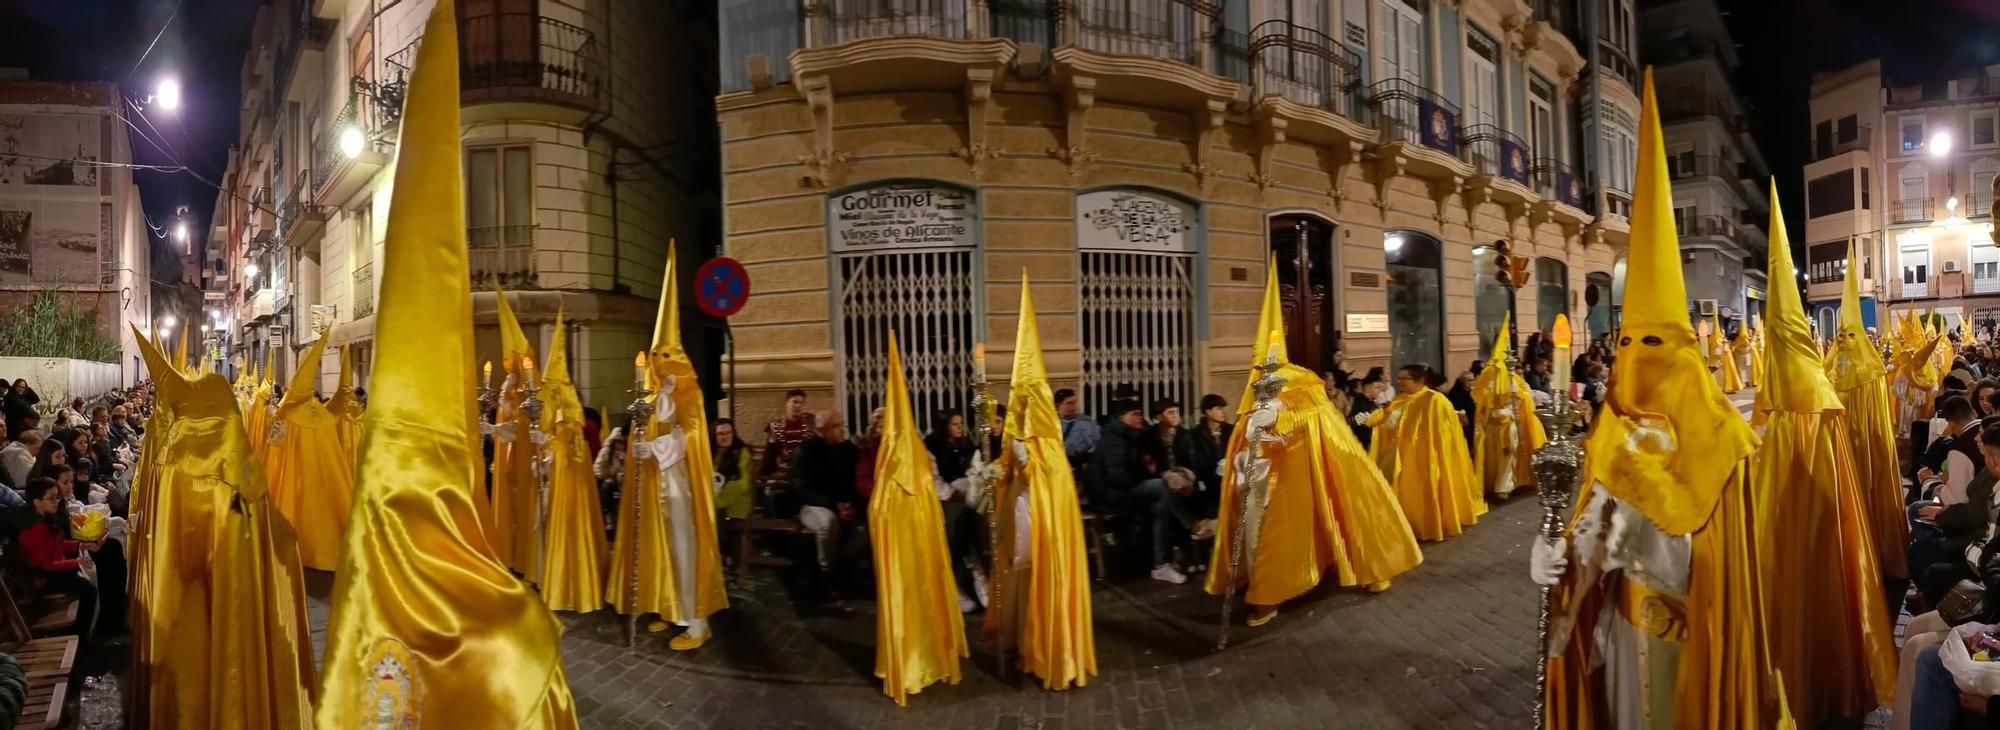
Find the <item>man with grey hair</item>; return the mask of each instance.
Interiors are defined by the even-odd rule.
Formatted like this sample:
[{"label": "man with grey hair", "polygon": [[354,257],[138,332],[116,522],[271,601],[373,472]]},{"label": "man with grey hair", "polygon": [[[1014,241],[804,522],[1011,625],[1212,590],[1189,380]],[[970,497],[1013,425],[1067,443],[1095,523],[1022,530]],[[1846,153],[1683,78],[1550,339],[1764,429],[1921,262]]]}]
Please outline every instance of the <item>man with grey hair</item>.
[{"label": "man with grey hair", "polygon": [[798,519],[802,527],[814,537],[817,563],[829,598],[838,598],[833,586],[834,558],[844,528],[866,514],[858,508],[865,504],[856,487],[859,448],[849,439],[844,417],[835,410],[822,410],[816,414],[814,434],[799,445],[791,471],[793,492],[800,504]]}]

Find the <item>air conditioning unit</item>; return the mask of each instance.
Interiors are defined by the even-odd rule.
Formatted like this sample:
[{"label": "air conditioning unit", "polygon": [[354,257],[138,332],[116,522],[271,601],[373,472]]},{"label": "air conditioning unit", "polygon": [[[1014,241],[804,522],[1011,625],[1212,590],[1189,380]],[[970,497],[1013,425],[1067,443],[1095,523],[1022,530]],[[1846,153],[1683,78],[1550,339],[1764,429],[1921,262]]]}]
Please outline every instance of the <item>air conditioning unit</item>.
[{"label": "air conditioning unit", "polygon": [[1959,272],[1961,268],[1960,262],[1956,260],[1947,260],[1943,262],[1943,272],[1948,273]]},{"label": "air conditioning unit", "polygon": [[1718,311],[1718,300],[1710,299],[1697,300],[1697,311],[1700,317],[1713,317],[1717,315]]}]

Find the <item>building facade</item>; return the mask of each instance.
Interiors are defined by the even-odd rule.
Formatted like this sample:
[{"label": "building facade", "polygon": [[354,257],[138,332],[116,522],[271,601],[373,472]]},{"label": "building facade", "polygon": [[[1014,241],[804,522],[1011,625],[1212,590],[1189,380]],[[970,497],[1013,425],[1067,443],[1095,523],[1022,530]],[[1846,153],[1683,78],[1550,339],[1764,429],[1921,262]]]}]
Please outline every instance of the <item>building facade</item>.
[{"label": "building facade", "polygon": [[1756,283],[1766,265],[1769,169],[1749,129],[1747,111],[1733,80],[1739,64],[1733,41],[1714,0],[1656,0],[1643,3],[1640,24],[1644,59],[1654,67],[1677,226],[1683,254],[1683,277],[1698,314],[1713,314],[1725,324],[1746,322],[1761,311],[1765,290]]},{"label": "building facade", "polygon": [[159,326],[152,307],[153,276],[151,235],[132,172],[130,142],[122,116],[126,102],[115,84],[34,81],[18,70],[0,70],[0,313],[16,311],[44,292],[55,292],[65,305],[93,314],[103,337],[118,343],[124,384],[145,377],[133,330],[152,332]]},{"label": "building facade", "polygon": [[[559,310],[567,327],[572,373],[587,406],[621,411],[631,380],[631,358],[651,340],[655,304],[669,242],[678,239],[687,262],[699,262],[713,250],[719,225],[713,182],[712,72],[702,60],[714,47],[671,4],[631,0],[495,0],[457,3],[467,229],[480,359],[498,358],[495,287],[505,288],[517,315],[544,356]],[[229,367],[276,357],[276,372],[291,373],[296,356],[321,336],[352,351],[361,384],[367,381],[402,102],[432,0],[273,0],[260,9],[244,71],[240,142],[230,157],[228,215],[218,215],[204,271],[220,328],[216,356]],[[327,356],[320,370],[322,392],[333,388],[339,360]],[[706,341],[692,322],[691,349]]]},{"label": "building facade", "polygon": [[[733,321],[742,418],[762,424],[793,386],[860,419],[881,400],[888,335],[900,337],[918,410],[962,406],[974,375],[974,344],[987,345],[989,377],[1006,382],[1022,277],[1035,298],[1051,379],[1080,391],[1093,412],[1126,384],[1148,399],[1241,393],[1267,264],[1277,266],[1292,360],[1322,369],[1344,347],[1349,369],[1420,362],[1455,373],[1482,357],[1510,310],[1523,328],[1547,330],[1559,312],[1602,333],[1614,326],[1617,271],[1627,235],[1638,114],[1635,13],[1630,1],[1261,0],[1215,3],[1186,0],[893,0],[889,2],[736,0],[722,2],[719,100],[727,254],[747,264],[755,293]],[[1496,279],[1497,241],[1527,262],[1528,283],[1514,290]]]},{"label": "building facade", "polygon": [[1864,321],[1874,327],[1884,310],[1934,310],[1954,325],[1966,316],[1983,325],[2000,319],[2000,252],[1992,237],[1993,180],[2000,171],[2000,137],[1996,137],[1996,118],[2000,118],[2000,64],[1949,78],[1906,84],[1887,81],[1877,60],[1815,77],[1811,100],[1813,155],[1807,169],[1809,295],[1823,333],[1836,321],[1848,240],[1852,239],[1862,253]]}]

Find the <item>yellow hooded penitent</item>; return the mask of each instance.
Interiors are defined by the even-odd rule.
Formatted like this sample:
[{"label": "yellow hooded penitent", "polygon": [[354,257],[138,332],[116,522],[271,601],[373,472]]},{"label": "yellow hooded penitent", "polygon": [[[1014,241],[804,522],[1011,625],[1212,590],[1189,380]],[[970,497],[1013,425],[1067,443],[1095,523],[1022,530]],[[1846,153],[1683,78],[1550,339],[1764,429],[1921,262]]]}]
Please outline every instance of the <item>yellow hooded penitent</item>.
[{"label": "yellow hooded penitent", "polygon": [[1623,318],[1609,398],[1594,420],[1585,450],[1587,466],[1576,502],[1580,516],[1598,488],[1666,535],[1689,535],[1685,594],[1653,593],[1642,613],[1622,609],[1628,621],[1670,613],[1673,626],[1633,639],[1677,644],[1680,661],[1673,669],[1626,655],[1608,657],[1598,640],[1615,630],[1634,635],[1637,624],[1607,624],[1607,613],[1644,586],[1638,575],[1613,568],[1598,581],[1575,560],[1554,590],[1559,626],[1574,622],[1551,649],[1547,703],[1548,728],[1613,727],[1614,699],[1613,684],[1636,681],[1672,688],[1671,707],[1653,706],[1653,726],[1739,730],[1792,727],[1779,699],[1783,689],[1771,683],[1762,592],[1753,528],[1760,518],[1748,477],[1757,438],[1709,373],[1691,328],[1656,98],[1649,68],[1643,86]]},{"label": "yellow hooded penitent", "polygon": [[1838,322],[1827,367],[1831,383],[1846,408],[1849,439],[1853,450],[1856,474],[1877,558],[1877,566],[1887,578],[1907,577],[1906,552],[1909,525],[1903,503],[1899,460],[1895,438],[1894,411],[1880,351],[1868,339],[1862,316],[1859,292],[1860,265],[1851,239]]},{"label": "yellow hooded penitent", "polygon": [[[1896,675],[1894,646],[1869,517],[1870,502],[1861,491],[1845,409],[1827,376],[1809,331],[1797,284],[1787,279],[1770,287],[1771,345],[1767,356],[1770,381],[1759,393],[1757,407],[1765,421],[1764,442],[1753,458],[1752,484],[1760,514],[1784,517],[1757,523],[1758,551],[1762,564],[1772,665],[1783,677],[1795,717],[1807,727],[1818,727],[1824,712],[1836,717],[1858,716],[1892,700]],[[1778,193],[1772,182],[1769,263],[1774,271],[1792,261]]]},{"label": "yellow hooded penitent", "polygon": [[271,416],[272,378],[276,354],[275,348],[268,348],[265,358],[252,382],[250,395],[244,413],[245,426],[253,453],[262,462],[266,455],[266,443]]},{"label": "yellow hooded penitent", "polygon": [[960,659],[969,656],[958,592],[933,479],[932,461],[912,411],[896,334],[891,331],[888,361],[888,386],[875,465],[876,486],[868,504],[868,520],[877,592],[876,676],[883,680],[883,692],[904,706],[907,696],[940,681],[956,685],[961,679]]},{"label": "yellow hooded penitent", "polygon": [[[1417,539],[1429,542],[1457,535],[1489,510],[1480,484],[1455,411],[1448,398],[1433,388],[1423,387],[1410,394],[1399,394],[1386,406],[1373,412],[1366,424],[1374,429],[1368,452],[1382,474],[1392,486]],[[1276,286],[1267,280],[1267,292]]]},{"label": "yellow hooded penitent", "polygon": [[302,574],[290,527],[271,510],[261,467],[250,450],[233,393],[220,376],[187,383],[152,342],[134,333],[155,382],[158,406],[150,425],[133,507],[132,563],[135,725],[162,728],[302,728],[310,726],[312,661]]},{"label": "yellow hooded penitent", "polygon": [[472,314],[460,168],[458,41],[452,0],[437,0],[413,69],[403,117],[376,318],[377,353],[371,375],[371,403],[364,418],[355,502],[331,602],[315,727],[575,728],[578,723],[560,655],[560,625],[535,594],[497,560],[480,527],[472,492],[482,466],[476,406]]},{"label": "yellow hooded penitent", "polygon": [[298,536],[300,560],[306,567],[327,572],[336,568],[352,504],[352,484],[355,468],[354,455],[343,446],[339,418],[315,397],[313,382],[317,379],[326,338],[321,336],[307,351],[276,410],[264,461],[276,510],[293,526]]},{"label": "yellow hooded penitent", "polygon": [[588,612],[602,607],[607,544],[591,454],[584,438],[584,411],[568,372],[566,330],[560,309],[556,317],[554,337],[541,378],[542,430],[546,435],[549,466],[548,503],[540,591],[544,601],[551,609]]},{"label": "yellow hooded penitent", "polygon": [[359,425],[364,411],[353,384],[351,353],[349,348],[343,346],[340,351],[340,368],[335,391],[326,403],[327,410],[335,416],[337,421],[337,430],[343,450],[347,453],[348,463],[353,463],[358,456]]},{"label": "yellow hooded penitent", "polygon": [[[1269,481],[1253,544],[1245,544],[1244,598],[1249,604],[1274,606],[1315,588],[1330,571],[1341,586],[1366,585],[1379,589],[1423,560],[1421,551],[1394,492],[1356,438],[1345,414],[1327,397],[1324,382],[1313,372],[1288,361],[1284,347],[1283,321],[1275,275],[1267,274],[1263,310],[1257,329],[1269,335],[1258,338],[1257,359],[1274,353],[1281,364],[1276,376],[1285,378],[1273,431],[1284,440],[1264,443],[1262,455],[1270,461]],[[1240,420],[1225,451],[1216,535],[1204,588],[1211,594],[1223,595],[1234,573],[1231,564],[1236,531],[1245,528],[1235,458],[1248,447],[1250,434]],[[1242,404],[1248,411],[1256,408],[1254,393]],[[1252,368],[1247,379],[1254,382],[1261,373]]]},{"label": "yellow hooded penitent", "polygon": [[535,528],[539,499],[539,485],[533,471],[536,448],[531,440],[531,421],[521,406],[525,399],[529,369],[525,364],[534,359],[534,353],[513,312],[506,293],[495,286],[504,377],[496,401],[493,421],[496,425],[491,470],[490,516],[494,523],[488,531],[498,555],[509,567],[526,575],[531,582],[538,582],[536,559],[541,542]]},{"label": "yellow hooded penitent", "polygon": [[1472,384],[1473,399],[1478,407],[1474,436],[1474,469],[1483,491],[1505,497],[1518,486],[1533,484],[1532,453],[1546,443],[1546,433],[1539,419],[1535,417],[1532,392],[1521,375],[1511,371],[1506,362],[1512,312],[1503,315],[1502,326],[1493,344],[1485,366]]},{"label": "yellow hooded penitent", "polygon": [[[667,620],[684,623],[703,618],[729,605],[722,576],[713,505],[711,448],[703,395],[691,361],[679,343],[677,250],[670,242],[648,371],[655,407],[645,435],[647,442],[669,436],[678,429],[685,440],[685,461],[689,490],[687,523],[692,534],[677,537],[672,530],[674,515],[667,513],[663,474],[657,462],[643,456],[641,440],[632,438],[627,461],[626,490],[638,498],[637,529],[632,502],[622,502],[616,521],[616,535],[611,551],[605,596],[615,612],[628,611],[634,548],[631,540],[637,537],[637,614],[655,613]],[[694,565],[691,600],[683,596],[674,549],[684,544],[695,553],[688,562]]]},{"label": "yellow hooded penitent", "polygon": [[[1018,324],[1001,465],[1006,474],[994,488],[995,527],[999,536],[995,551],[992,590],[1005,593],[993,602],[1002,609],[988,612],[983,629],[988,637],[1002,632],[1001,641],[1016,645],[1021,670],[1041,677],[1044,688],[1056,690],[1085,685],[1097,671],[1088,571],[1077,491],[1064,449],[1062,432],[1045,370],[1038,327],[1027,277],[1023,270]],[[1015,456],[1013,445],[1018,442],[1029,457],[1025,465]],[[1018,528],[1019,519],[1029,523],[1025,531]],[[1018,544],[1023,535],[1030,544]]]}]

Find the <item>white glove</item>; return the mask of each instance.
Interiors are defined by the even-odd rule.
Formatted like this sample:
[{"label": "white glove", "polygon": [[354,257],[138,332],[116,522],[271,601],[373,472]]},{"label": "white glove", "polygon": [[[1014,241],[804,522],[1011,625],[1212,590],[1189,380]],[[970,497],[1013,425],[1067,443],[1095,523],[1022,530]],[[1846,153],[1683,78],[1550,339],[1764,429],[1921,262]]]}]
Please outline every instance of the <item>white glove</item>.
[{"label": "white glove", "polygon": [[497,441],[507,443],[514,443],[516,436],[517,424],[511,421],[505,423],[499,424],[493,427],[493,434]]},{"label": "white glove", "polygon": [[1015,460],[1018,465],[1026,465],[1029,461],[1029,453],[1026,445],[1023,440],[1016,439],[1011,442],[1011,450]]},{"label": "white glove", "polygon": [[1549,538],[1543,537],[1535,539],[1531,549],[1530,577],[1537,585],[1552,586],[1557,584],[1565,572],[1568,564],[1566,539],[1559,537]]},{"label": "white glove", "polygon": [[1367,422],[1371,414],[1363,412],[1354,414],[1351,419],[1354,425],[1359,426],[1367,426]]}]

